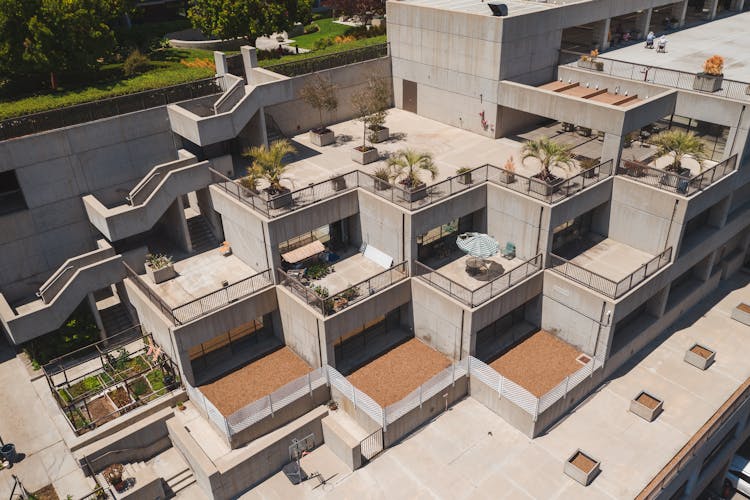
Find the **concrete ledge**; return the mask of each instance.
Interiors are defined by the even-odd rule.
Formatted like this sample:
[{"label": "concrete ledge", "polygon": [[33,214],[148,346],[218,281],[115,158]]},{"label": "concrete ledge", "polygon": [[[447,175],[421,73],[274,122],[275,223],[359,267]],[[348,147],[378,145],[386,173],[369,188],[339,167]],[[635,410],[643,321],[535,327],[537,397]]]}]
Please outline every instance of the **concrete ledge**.
[{"label": "concrete ledge", "polygon": [[121,494],[114,492],[116,500],[148,500],[165,498],[165,494],[163,485],[164,483],[163,479],[156,474],[151,467],[143,464],[137,464],[133,478],[135,482],[133,486]]},{"label": "concrete ledge", "polygon": [[323,435],[325,444],[331,449],[332,452],[348,466],[351,471],[360,468],[362,464],[361,443],[345,429],[332,417],[328,416],[321,421]]}]

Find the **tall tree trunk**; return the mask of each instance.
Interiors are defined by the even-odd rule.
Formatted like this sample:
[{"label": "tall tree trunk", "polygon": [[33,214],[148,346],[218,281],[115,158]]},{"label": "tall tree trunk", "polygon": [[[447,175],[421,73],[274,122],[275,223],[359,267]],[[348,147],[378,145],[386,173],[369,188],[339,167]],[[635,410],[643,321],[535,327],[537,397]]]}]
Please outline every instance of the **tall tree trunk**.
[{"label": "tall tree trunk", "polygon": [[56,76],[54,71],[50,71],[50,83],[52,90],[57,90],[58,86],[57,85],[57,81]]}]

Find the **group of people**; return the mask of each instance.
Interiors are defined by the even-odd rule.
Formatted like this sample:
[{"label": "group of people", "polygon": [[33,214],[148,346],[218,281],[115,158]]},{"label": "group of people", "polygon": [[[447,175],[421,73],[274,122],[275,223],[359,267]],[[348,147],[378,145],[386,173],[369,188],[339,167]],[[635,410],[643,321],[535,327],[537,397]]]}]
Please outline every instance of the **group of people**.
[{"label": "group of people", "polygon": [[[657,52],[666,52],[667,39],[665,35],[662,35],[656,42]],[[655,39],[655,35],[653,31],[650,31],[646,38],[646,42],[645,47],[650,49],[654,49]]]}]

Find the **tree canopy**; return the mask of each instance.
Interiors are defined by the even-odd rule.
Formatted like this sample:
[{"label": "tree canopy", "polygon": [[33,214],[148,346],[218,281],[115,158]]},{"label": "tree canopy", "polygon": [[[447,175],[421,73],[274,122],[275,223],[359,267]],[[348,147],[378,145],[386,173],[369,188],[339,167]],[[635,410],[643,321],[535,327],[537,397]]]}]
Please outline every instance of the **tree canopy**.
[{"label": "tree canopy", "polygon": [[307,23],[311,18],[311,0],[193,0],[192,5],[188,12],[188,17],[194,26],[206,35],[223,39],[238,38],[246,38],[253,46],[257,37],[269,35],[289,29],[296,22]]},{"label": "tree canopy", "polygon": [[358,16],[364,21],[376,14],[385,14],[385,0],[328,0],[326,3],[327,6],[331,7],[336,15],[341,14],[349,16]]}]

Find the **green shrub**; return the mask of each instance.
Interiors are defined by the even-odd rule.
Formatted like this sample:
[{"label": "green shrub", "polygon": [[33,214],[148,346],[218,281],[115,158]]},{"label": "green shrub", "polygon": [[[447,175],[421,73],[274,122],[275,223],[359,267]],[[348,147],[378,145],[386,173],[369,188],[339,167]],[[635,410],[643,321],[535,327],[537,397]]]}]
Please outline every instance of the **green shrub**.
[{"label": "green shrub", "polygon": [[306,268],[305,273],[306,276],[313,280],[322,278],[329,274],[329,268],[326,264],[322,263],[315,263]]},{"label": "green shrub", "polygon": [[315,286],[314,288],[313,286],[313,291],[321,297],[326,299],[329,295],[329,290],[325,287],[319,286]]},{"label": "green shrub", "polygon": [[164,375],[161,369],[156,369],[146,374],[146,376],[151,386],[154,391],[158,391],[164,388]]},{"label": "green shrub", "polygon": [[324,49],[331,46],[335,43],[333,38],[329,37],[324,37],[326,38],[321,38],[315,41],[313,45],[313,49],[315,50],[319,50]]},{"label": "green shrub", "polygon": [[152,392],[150,387],[148,383],[144,377],[139,377],[130,384],[130,389],[133,394],[137,397],[147,394]]},{"label": "green shrub", "polygon": [[123,72],[125,76],[132,76],[136,74],[142,73],[148,70],[150,66],[150,62],[149,58],[142,54],[137,48],[125,59],[123,66]]},{"label": "green shrub", "polygon": [[99,340],[99,331],[87,304],[81,304],[71,315],[65,324],[56,331],[37,338],[26,343],[23,348],[30,358],[33,366],[41,366],[58,357],[64,355],[91,344]]},{"label": "green shrub", "polygon": [[85,378],[82,380],[69,387],[67,391],[71,398],[75,399],[81,396],[98,390],[102,388],[100,380],[95,376],[91,376]]},{"label": "green shrub", "polygon": [[347,29],[344,33],[345,36],[351,36],[358,40],[362,39],[375,37],[385,35],[386,33],[386,28],[383,24],[379,27],[371,26],[370,25],[369,30],[367,26],[358,26]]}]

